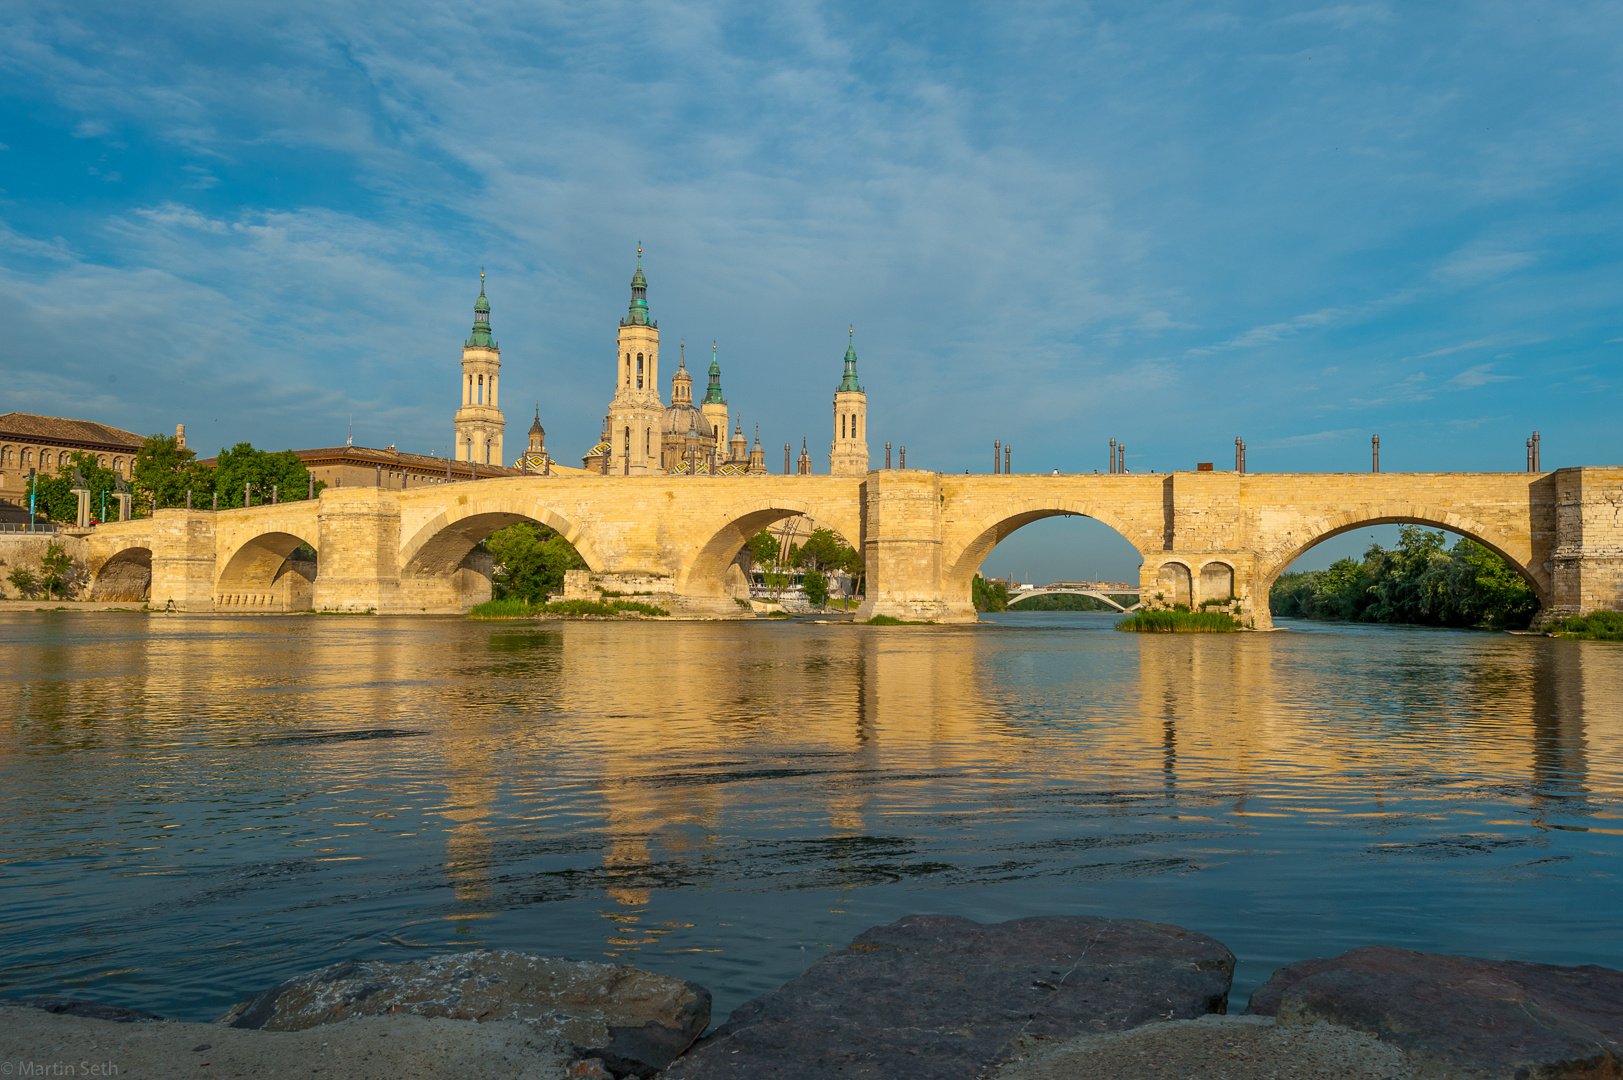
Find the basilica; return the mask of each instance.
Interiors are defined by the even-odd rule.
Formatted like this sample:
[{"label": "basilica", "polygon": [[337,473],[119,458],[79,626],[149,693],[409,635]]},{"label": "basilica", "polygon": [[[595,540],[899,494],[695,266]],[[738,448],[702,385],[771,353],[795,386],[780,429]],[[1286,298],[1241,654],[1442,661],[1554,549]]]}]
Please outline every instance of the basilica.
[{"label": "basilica", "polygon": [[[597,444],[583,457],[581,470],[559,465],[547,453],[538,407],[526,447],[512,467],[527,473],[637,476],[658,474],[733,476],[765,475],[768,471],[757,425],[752,443],[730,410],[722,389],[719,356],[713,343],[704,396],[695,405],[692,375],[685,366],[685,345],[679,343],[679,363],[670,380],[670,404],[666,405],[659,387],[660,328],[649,312],[640,246],[628,313],[620,320],[613,366],[614,390]],[[482,276],[473,329],[463,348],[461,403],[454,420],[457,459],[499,468],[504,460],[502,438],[504,420],[499,407],[500,350],[490,331],[490,311]],[[843,377],[834,394],[829,466],[832,474],[865,474],[868,470],[866,395],[858,380],[853,339],[845,352]],[[804,444],[794,472],[811,473],[810,455]],[[789,448],[785,447],[785,473],[790,472]]]}]

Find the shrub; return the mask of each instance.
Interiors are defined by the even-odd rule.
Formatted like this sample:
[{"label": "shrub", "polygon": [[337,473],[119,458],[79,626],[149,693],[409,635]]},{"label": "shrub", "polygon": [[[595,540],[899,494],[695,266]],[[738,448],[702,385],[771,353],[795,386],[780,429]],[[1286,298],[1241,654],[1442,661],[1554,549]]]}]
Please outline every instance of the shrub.
[{"label": "shrub", "polygon": [[1585,616],[1568,617],[1549,626],[1547,632],[1556,636],[1585,640],[1606,641],[1623,641],[1623,612],[1598,611]]}]

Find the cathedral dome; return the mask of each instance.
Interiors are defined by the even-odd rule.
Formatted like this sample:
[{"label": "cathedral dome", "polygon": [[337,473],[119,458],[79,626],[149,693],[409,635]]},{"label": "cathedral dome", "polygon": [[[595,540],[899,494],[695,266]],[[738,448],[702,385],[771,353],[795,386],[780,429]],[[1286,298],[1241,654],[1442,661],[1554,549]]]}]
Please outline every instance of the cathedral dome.
[{"label": "cathedral dome", "polygon": [[709,420],[695,407],[690,404],[676,403],[667,408],[664,412],[661,427],[662,433],[685,438],[691,428],[696,429],[700,435],[706,438],[713,438],[713,428]]}]

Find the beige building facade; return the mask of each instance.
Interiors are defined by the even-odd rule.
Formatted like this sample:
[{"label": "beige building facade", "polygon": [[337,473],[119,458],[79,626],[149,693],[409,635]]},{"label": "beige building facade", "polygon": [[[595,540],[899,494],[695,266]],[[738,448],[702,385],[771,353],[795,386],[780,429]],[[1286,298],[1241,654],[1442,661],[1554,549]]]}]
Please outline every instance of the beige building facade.
[{"label": "beige building facade", "polygon": [[15,412],[0,415],[0,522],[22,522],[27,520],[27,480],[32,472],[52,475],[78,451],[92,455],[100,466],[110,469],[127,480],[131,478],[135,456],[145,441],[141,435],[96,422]]}]

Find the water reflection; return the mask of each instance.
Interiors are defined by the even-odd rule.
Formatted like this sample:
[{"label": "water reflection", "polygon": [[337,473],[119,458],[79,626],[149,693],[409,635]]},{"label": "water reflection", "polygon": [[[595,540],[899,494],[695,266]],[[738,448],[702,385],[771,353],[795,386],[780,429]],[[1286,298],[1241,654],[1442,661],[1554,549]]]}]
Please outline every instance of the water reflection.
[{"label": "water reflection", "polygon": [[616,957],[694,979],[716,990],[719,1010],[781,981],[864,926],[922,909],[995,919],[1040,912],[1100,912],[1176,921],[1216,935],[1241,954],[1240,992],[1277,963],[1373,941],[1566,962],[1623,962],[1618,879],[1623,651],[1607,645],[1436,631],[1309,627],[1274,634],[1150,637],[1113,633],[1108,616],[1010,614],[986,627],[550,623],[529,625],[355,618],[193,619],[67,615],[0,619],[9,669],[0,693],[6,966],[0,992],[75,992],[201,1019],[271,981],[344,955],[400,959],[410,950],[482,943],[585,957]]}]

